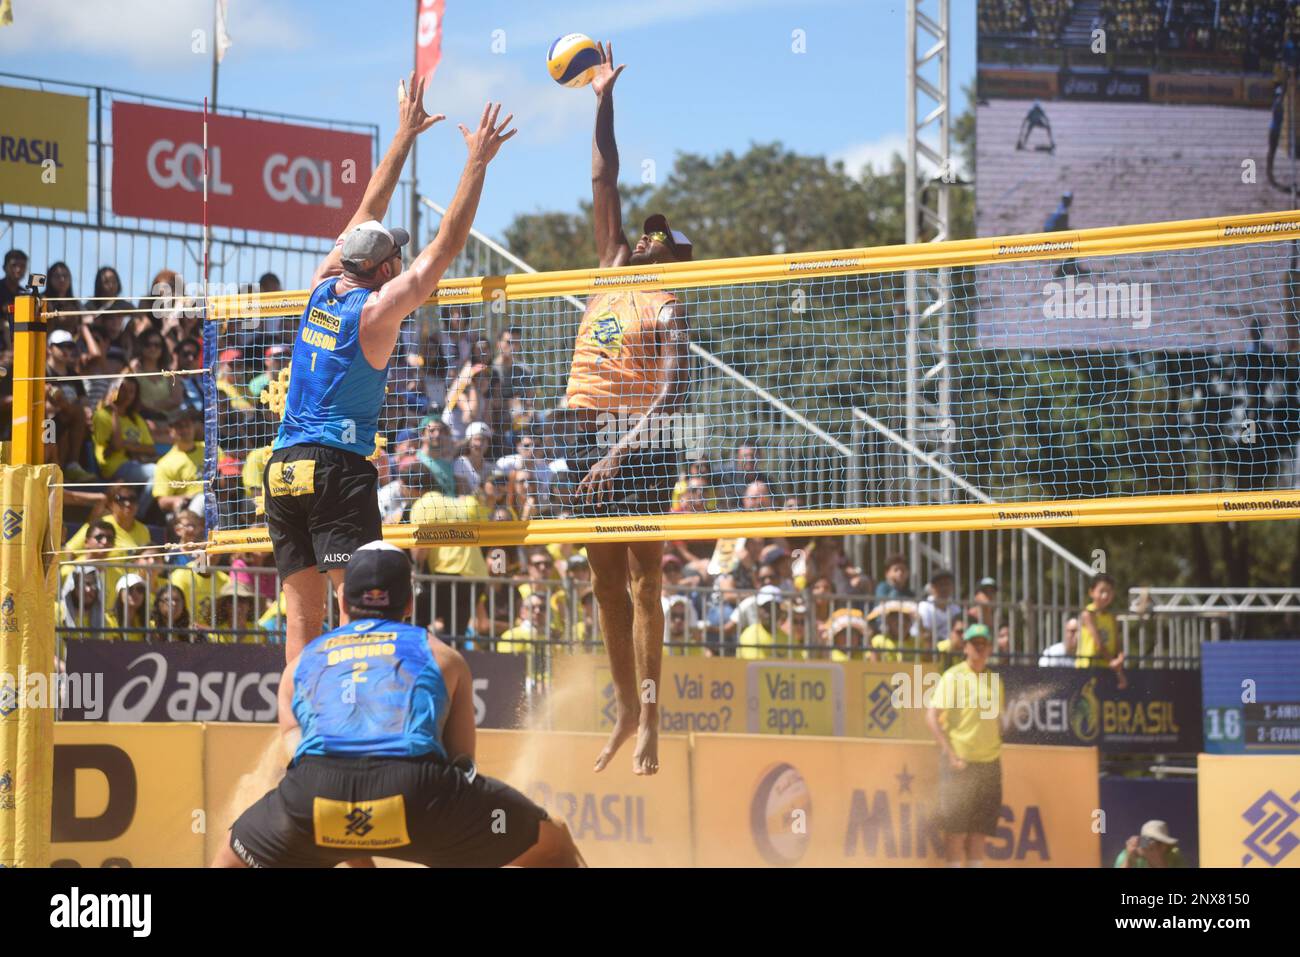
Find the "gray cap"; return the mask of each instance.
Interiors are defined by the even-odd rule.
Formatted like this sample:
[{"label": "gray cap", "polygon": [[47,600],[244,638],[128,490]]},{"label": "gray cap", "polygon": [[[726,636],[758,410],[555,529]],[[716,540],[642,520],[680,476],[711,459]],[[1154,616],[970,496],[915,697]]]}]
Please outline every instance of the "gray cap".
[{"label": "gray cap", "polygon": [[387,228],[374,219],[362,223],[347,234],[342,245],[341,258],[344,265],[354,272],[368,273],[389,259],[410,240],[409,232],[399,227]]}]

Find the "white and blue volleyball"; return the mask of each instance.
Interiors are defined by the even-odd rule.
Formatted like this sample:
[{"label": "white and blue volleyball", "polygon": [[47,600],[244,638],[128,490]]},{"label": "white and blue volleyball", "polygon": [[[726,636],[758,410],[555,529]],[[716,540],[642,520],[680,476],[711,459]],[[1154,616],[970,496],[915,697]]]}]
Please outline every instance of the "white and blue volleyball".
[{"label": "white and blue volleyball", "polygon": [[590,83],[603,58],[600,48],[590,37],[579,33],[571,33],[554,40],[548,51],[547,62],[549,73],[556,82],[567,87],[581,87]]}]

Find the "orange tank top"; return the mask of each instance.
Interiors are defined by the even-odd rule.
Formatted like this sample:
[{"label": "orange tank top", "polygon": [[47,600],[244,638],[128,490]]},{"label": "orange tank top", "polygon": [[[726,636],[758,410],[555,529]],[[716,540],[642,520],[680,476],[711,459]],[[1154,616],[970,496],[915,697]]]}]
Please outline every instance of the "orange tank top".
[{"label": "orange tank top", "polygon": [[671,293],[624,291],[596,295],[589,300],[579,326],[567,390],[567,405],[572,407],[614,412],[625,410],[628,415],[644,415],[651,406],[659,384],[660,358],[656,337],[656,320],[663,306],[676,301]]}]

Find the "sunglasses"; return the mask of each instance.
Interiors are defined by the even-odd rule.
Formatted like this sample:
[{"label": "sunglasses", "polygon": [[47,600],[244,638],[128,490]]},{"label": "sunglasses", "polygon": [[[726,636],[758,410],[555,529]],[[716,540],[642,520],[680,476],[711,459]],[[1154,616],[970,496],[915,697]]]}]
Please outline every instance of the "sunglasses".
[{"label": "sunglasses", "polygon": [[647,238],[653,242],[658,242],[665,245],[669,245],[669,236],[666,232],[660,231],[654,231],[646,234]]},{"label": "sunglasses", "polygon": [[88,536],[88,541],[108,542],[112,541],[114,537],[102,532],[97,532]]},{"label": "sunglasses", "polygon": [[138,497],[123,495],[116,495],[114,498],[114,502],[121,505],[137,505],[139,500]]},{"label": "sunglasses", "polygon": [[541,560],[531,561],[530,563],[532,567],[541,568],[547,568],[552,567],[553,563],[551,561]]}]

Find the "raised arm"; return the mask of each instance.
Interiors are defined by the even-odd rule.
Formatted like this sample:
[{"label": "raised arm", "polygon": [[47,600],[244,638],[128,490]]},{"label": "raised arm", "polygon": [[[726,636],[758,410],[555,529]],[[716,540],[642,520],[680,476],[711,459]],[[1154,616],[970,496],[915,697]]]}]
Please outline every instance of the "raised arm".
[{"label": "raised arm", "polygon": [[379,368],[384,365],[396,341],[401,321],[422,305],[434,292],[443,274],[464,246],[474,219],[482,191],[487,167],[503,143],[514,135],[516,130],[506,130],[514,116],[509,114],[498,126],[497,119],[502,105],[489,103],[485,107],[478,129],[472,132],[463,125],[458,126],[468,147],[468,157],[455,193],[436,236],[415,258],[408,269],[385,285],[368,301],[362,316],[361,344],[368,360]]},{"label": "raised arm", "polygon": [[371,176],[359,207],[332,250],[317,268],[312,280],[313,289],[321,280],[342,272],[341,253],[343,237],[357,225],[372,220],[383,221],[406,159],[417,136],[445,118],[443,114],[431,116],[424,110],[423,101],[425,80],[417,82],[413,70],[408,85],[403,87],[405,94],[399,105],[398,128],[382,160]]},{"label": "raised arm", "polygon": [[602,62],[590,84],[596,95],[597,107],[592,153],[593,218],[596,245],[600,267],[621,266],[628,262],[632,252],[622,227],[621,201],[618,188],[619,160],[614,131],[613,112],[613,87],[626,64],[613,68],[612,43],[605,43]]}]

